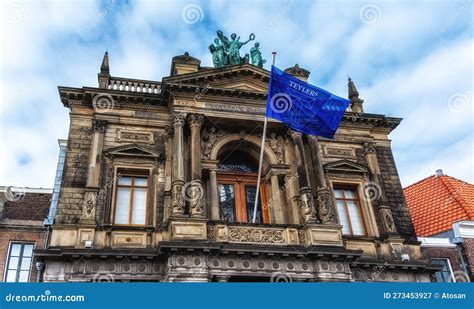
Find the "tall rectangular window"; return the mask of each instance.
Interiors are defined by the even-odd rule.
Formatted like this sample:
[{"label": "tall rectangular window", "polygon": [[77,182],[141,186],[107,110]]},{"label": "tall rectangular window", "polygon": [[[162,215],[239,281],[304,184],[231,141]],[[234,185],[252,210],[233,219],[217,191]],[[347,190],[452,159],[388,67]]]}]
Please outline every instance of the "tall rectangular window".
[{"label": "tall rectangular window", "polygon": [[334,191],[336,202],[337,209],[339,217],[340,223],[343,227],[343,234],[349,235],[362,236],[366,235],[365,225],[360,206],[360,202],[356,191],[352,189],[344,188],[335,188]]},{"label": "tall rectangular window", "polygon": [[148,192],[148,177],[144,176],[123,175],[119,179],[117,184],[116,193],[115,209],[114,224],[119,225],[146,225]]},{"label": "tall rectangular window", "polygon": [[34,245],[30,243],[11,243],[10,245],[8,258],[6,267],[5,268],[5,282],[28,282],[29,280],[32,262],[32,257],[33,249]]}]

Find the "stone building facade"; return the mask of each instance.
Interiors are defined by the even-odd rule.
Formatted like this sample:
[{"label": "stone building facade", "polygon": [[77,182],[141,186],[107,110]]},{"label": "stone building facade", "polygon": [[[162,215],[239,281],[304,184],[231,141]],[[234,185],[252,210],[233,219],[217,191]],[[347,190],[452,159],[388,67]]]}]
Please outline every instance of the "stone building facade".
[{"label": "stone building facade", "polygon": [[[106,52],[98,76],[98,87],[59,87],[60,100],[70,111],[70,127],[57,211],[47,249],[35,252],[46,265],[42,275],[44,281],[324,281],[428,281],[435,270],[420,254],[420,249],[405,202],[388,135],[402,119],[364,112],[363,103],[353,82],[349,79],[348,92],[351,103],[333,140],[308,136],[290,130],[280,122],[270,120],[264,154],[260,197],[255,197],[256,171],[262,135],[262,125],[269,80],[269,71],[250,64],[211,68],[201,66],[200,61],[187,53],[172,58],[170,75],[159,81],[138,80],[111,76]],[[296,65],[285,71],[306,81],[310,72]],[[250,223],[255,198],[259,199],[257,223]]]}]

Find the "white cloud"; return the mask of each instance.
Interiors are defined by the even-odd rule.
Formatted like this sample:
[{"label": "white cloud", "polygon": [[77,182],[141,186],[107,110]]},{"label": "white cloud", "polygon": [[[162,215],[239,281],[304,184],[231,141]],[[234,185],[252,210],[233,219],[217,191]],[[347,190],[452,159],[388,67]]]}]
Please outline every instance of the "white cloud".
[{"label": "white cloud", "polygon": [[[68,110],[61,105],[56,86],[97,86],[97,74],[104,51],[108,49],[112,76],[160,80],[169,73],[170,58],[185,51],[202,60],[202,65],[211,66],[211,59],[207,48],[215,36],[215,31],[220,28],[227,34],[237,32],[244,40],[252,31],[257,35],[264,57],[271,62],[271,51],[277,51],[277,65],[284,68],[297,64],[312,71],[309,81],[343,96],[347,94],[347,74],[351,75],[359,88],[367,112],[386,114],[406,118],[392,135],[395,157],[404,186],[432,174],[436,168],[443,168],[447,174],[473,182],[472,71],[472,38],[469,29],[472,12],[461,3],[433,2],[412,3],[386,2],[377,3],[380,14],[376,22],[368,24],[361,21],[360,10],[367,2],[232,1],[195,1],[202,9],[201,21],[191,24],[183,20],[182,13],[189,1],[140,1],[131,3],[118,0],[105,2],[34,2],[24,1],[2,2],[1,57],[1,97],[0,148],[9,150],[0,152],[0,185],[52,187],[58,151],[56,139],[67,137]],[[471,109],[459,114],[449,109],[448,99],[458,92],[470,98]],[[20,157],[32,158],[29,164],[21,166]]]}]

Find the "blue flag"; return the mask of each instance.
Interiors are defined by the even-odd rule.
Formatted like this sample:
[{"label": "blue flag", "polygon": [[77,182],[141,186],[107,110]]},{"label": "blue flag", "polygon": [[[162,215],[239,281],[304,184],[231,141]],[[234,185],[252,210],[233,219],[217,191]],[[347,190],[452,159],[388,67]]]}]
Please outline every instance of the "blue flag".
[{"label": "blue flag", "polygon": [[339,97],[319,88],[302,81],[282,71],[272,65],[269,87],[266,112],[267,117],[273,118],[281,121],[293,130],[310,135],[320,136],[332,139],[338,127],[344,113],[350,102],[349,100]]}]

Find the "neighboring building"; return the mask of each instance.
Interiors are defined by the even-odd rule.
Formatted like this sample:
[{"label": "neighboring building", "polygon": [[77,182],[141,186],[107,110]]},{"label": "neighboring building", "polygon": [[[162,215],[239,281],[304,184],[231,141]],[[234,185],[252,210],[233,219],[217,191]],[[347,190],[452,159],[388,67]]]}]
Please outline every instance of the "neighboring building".
[{"label": "neighboring building", "polygon": [[0,272],[3,282],[23,282],[36,281],[36,266],[34,260],[33,249],[44,249],[44,245],[47,235],[46,230],[43,225],[43,220],[48,213],[52,190],[48,189],[20,188],[8,187],[0,187]]},{"label": "neighboring building", "polygon": [[[350,111],[346,112],[334,140],[312,137],[288,130],[282,123],[269,120],[268,138],[264,150],[264,163],[257,223],[249,223],[256,195],[257,170],[269,74],[268,70],[246,63],[249,57],[239,58],[234,50],[232,61],[243,63],[231,66],[215,61],[217,68],[202,67],[199,60],[186,53],[172,58],[170,75],[158,82],[110,76],[108,54],[104,56],[96,87],[59,87],[60,100],[70,111],[70,126],[58,205],[48,249],[35,251],[38,258],[46,264],[43,281],[280,281],[429,281],[436,268],[420,256],[420,249],[406,205],[391,149],[390,133],[402,119],[366,113],[354,83],[349,79]],[[306,81],[310,72],[295,65],[285,71]],[[255,46],[252,61],[262,64]],[[218,61],[220,50],[212,49]]]},{"label": "neighboring building", "polygon": [[422,244],[422,255],[443,267],[442,271],[436,273],[432,280],[441,281],[450,281],[460,282],[473,281],[474,267],[474,185],[443,174],[442,170],[437,170],[435,175],[431,176],[405,188],[404,192],[416,232]]}]

